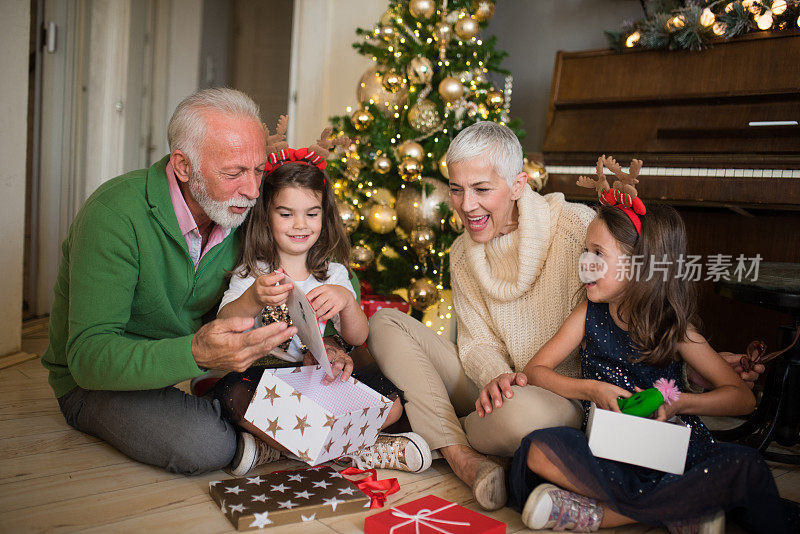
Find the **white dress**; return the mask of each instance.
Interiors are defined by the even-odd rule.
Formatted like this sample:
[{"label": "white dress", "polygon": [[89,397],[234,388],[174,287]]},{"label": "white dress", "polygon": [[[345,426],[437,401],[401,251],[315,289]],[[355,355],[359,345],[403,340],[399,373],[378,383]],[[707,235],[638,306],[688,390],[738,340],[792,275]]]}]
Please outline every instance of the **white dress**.
[{"label": "white dress", "polygon": [[[302,281],[295,280],[295,285],[306,294],[313,289],[324,284],[339,285],[349,290],[353,297],[357,298],[349,277],[349,271],[343,264],[331,262],[328,267],[326,280],[322,281],[317,280],[313,275]],[[219,309],[240,297],[254,282],[257,277],[251,276],[242,277],[240,265],[231,277],[229,287],[224,293]],[[298,362],[303,360],[302,344],[298,337],[294,336],[291,341],[289,348],[285,351],[279,348],[273,349],[270,354],[286,361]],[[335,329],[340,332],[341,321],[338,314],[332,318]],[[264,326],[260,312],[256,317],[254,328]],[[259,268],[264,274],[272,271],[263,264],[259,264]],[[326,322],[319,321],[320,331],[324,333]]]}]

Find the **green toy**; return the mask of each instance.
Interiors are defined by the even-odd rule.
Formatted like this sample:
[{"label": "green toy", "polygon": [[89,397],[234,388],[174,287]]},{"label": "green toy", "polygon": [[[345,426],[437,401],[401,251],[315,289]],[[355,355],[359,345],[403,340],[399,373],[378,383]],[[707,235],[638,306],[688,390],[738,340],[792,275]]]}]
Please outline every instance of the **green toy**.
[{"label": "green toy", "polygon": [[678,399],[680,392],[673,379],[668,381],[662,378],[657,381],[653,387],[647,389],[636,393],[630,397],[626,398],[618,398],[618,404],[621,412],[625,414],[643,417],[649,417],[662,405],[666,402],[668,404]]}]

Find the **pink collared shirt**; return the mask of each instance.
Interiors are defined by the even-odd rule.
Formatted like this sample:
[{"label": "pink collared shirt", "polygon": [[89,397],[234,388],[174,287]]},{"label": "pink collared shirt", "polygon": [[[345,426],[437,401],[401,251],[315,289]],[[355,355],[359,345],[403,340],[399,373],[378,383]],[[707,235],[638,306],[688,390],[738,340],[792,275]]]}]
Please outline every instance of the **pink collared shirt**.
[{"label": "pink collared shirt", "polygon": [[171,200],[181,232],[186,240],[190,256],[193,262],[195,270],[203,256],[216,245],[223,241],[230,232],[230,229],[214,224],[205,246],[203,246],[202,238],[192,214],[184,198],[179,186],[172,166],[169,162],[166,167],[166,172]]}]

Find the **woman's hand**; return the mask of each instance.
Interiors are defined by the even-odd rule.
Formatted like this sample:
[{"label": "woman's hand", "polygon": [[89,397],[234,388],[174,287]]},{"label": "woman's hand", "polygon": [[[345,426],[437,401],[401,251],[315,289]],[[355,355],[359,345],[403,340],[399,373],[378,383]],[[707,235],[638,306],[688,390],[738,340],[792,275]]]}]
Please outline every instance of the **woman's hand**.
[{"label": "woman's hand", "polygon": [[248,290],[251,294],[251,297],[258,306],[263,307],[269,306],[276,307],[285,303],[292,288],[293,287],[291,283],[280,284],[278,283],[286,277],[282,269],[279,269],[270,273],[259,276]]},{"label": "woman's hand", "polygon": [[[742,358],[746,358],[746,354],[737,354],[729,352],[717,352],[731,367],[751,390],[758,379],[765,371],[765,365],[758,363],[754,364],[752,368],[748,370],[744,369],[741,365]],[[691,366],[687,365],[686,373],[688,381],[706,390],[713,389],[713,385],[709,381],[705,379]]]},{"label": "woman's hand", "polygon": [[355,299],[350,291],[340,285],[330,284],[323,284],[313,289],[307,293],[308,299],[315,311],[318,321],[328,321],[348,306],[357,304]]},{"label": "woman's hand", "polygon": [[527,376],[523,373],[503,373],[492,380],[484,387],[475,403],[477,413],[481,418],[492,411],[492,406],[499,409],[502,405],[504,396],[509,399],[513,397],[512,385],[524,386],[528,384]]},{"label": "woman's hand", "polygon": [[632,393],[615,385],[599,381],[589,380],[588,399],[596,404],[598,408],[621,413],[617,399],[620,397],[625,398],[631,397]]}]

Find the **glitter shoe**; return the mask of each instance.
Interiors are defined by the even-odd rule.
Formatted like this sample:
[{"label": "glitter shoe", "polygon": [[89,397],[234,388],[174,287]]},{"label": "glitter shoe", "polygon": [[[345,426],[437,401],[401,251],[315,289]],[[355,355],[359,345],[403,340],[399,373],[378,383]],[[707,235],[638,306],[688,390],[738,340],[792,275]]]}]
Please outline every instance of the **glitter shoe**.
[{"label": "glitter shoe", "polygon": [[578,494],[561,489],[551,484],[541,484],[534,489],[529,496],[522,511],[522,522],[531,529],[550,529],[558,531],[569,530],[575,532],[591,532],[599,530],[603,515],[603,509],[593,500]]},{"label": "glitter shoe", "polygon": [[243,476],[258,466],[267,463],[277,461],[281,455],[281,451],[274,449],[264,442],[256,438],[251,434],[246,432],[242,432],[238,435],[236,452],[229,468],[229,472],[234,476],[239,477]]},{"label": "glitter shoe", "polygon": [[383,468],[411,472],[421,472],[428,469],[431,464],[431,451],[426,441],[416,433],[408,432],[409,433],[391,434],[383,433],[379,434],[373,446],[361,449],[355,453],[348,456],[356,467],[360,469]]},{"label": "glitter shoe", "polygon": [[723,534],[725,531],[725,512],[721,510],[703,519],[696,521],[680,522],[671,524],[666,527],[671,534]]}]

